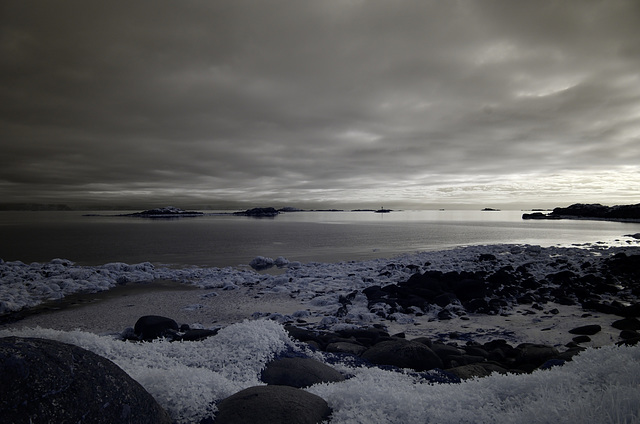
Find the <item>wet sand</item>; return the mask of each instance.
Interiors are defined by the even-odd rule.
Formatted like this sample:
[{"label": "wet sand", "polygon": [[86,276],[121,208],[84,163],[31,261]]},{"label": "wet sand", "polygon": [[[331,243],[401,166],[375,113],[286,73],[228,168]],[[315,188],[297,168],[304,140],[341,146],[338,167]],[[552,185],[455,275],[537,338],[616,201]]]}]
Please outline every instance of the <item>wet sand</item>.
[{"label": "wet sand", "polygon": [[48,302],[30,310],[13,315],[0,325],[0,329],[7,328],[41,327],[67,331],[72,330],[81,330],[99,334],[118,333],[128,327],[133,327],[138,318],[144,315],[160,315],[172,318],[180,324],[200,324],[207,328],[222,326],[248,319],[255,312],[275,312],[290,314],[304,307],[288,295],[274,294],[258,294],[245,289],[235,290],[210,289],[206,290],[191,286],[170,281],[159,280],[151,283],[142,283],[120,286],[104,292],[88,294],[75,294],[58,301]]}]

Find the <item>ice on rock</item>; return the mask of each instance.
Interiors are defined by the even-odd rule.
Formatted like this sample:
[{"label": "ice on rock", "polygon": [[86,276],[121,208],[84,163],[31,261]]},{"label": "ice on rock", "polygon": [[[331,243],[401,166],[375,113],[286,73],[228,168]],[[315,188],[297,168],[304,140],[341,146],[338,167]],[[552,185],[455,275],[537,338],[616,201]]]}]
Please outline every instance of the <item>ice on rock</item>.
[{"label": "ice on rock", "polygon": [[275,265],[280,268],[287,266],[289,264],[289,260],[281,256],[278,256],[274,262]]},{"label": "ice on rock", "polygon": [[249,265],[254,269],[259,270],[266,269],[271,267],[274,266],[275,262],[272,258],[262,256],[258,256],[256,257],[250,261]]}]

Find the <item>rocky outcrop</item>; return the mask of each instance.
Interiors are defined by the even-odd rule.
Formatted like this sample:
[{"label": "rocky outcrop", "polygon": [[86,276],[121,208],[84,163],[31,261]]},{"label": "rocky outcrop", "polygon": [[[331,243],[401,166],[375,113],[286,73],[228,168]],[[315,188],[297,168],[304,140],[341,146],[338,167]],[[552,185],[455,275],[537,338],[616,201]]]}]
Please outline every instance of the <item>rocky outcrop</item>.
[{"label": "rocky outcrop", "polygon": [[640,221],[640,204],[630,205],[605,206],[600,204],[574,204],[567,207],[558,207],[548,214],[537,212],[529,214],[523,214],[522,219],[592,219],[615,220],[619,220]]},{"label": "rocky outcrop", "polygon": [[187,211],[182,209],[171,206],[156,208],[135,213],[122,215],[124,216],[128,216],[148,218],[167,218],[190,217],[195,217],[205,215],[201,212],[191,211]]},{"label": "rocky outcrop", "polygon": [[8,337],[0,339],[0,413],[1,421],[9,423],[150,423],[172,423],[166,412],[143,387],[112,362],[80,347],[50,340],[26,338]]}]

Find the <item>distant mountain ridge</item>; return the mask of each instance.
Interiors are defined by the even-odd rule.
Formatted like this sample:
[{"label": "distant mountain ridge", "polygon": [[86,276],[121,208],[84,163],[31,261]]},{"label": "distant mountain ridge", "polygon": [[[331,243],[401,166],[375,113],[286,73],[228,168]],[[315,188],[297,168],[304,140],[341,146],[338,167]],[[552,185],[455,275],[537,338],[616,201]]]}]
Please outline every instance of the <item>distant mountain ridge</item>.
[{"label": "distant mountain ridge", "polygon": [[65,204],[51,204],[29,203],[0,203],[0,211],[69,211],[73,209]]}]

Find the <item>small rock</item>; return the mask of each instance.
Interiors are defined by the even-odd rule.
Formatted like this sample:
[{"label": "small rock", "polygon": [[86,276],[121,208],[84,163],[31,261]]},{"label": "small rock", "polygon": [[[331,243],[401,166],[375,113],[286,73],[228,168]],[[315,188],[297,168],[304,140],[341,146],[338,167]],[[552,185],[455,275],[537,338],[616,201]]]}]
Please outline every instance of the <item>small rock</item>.
[{"label": "small rock", "polygon": [[572,341],[577,344],[583,343],[587,343],[591,341],[591,339],[589,336],[585,335],[581,335],[573,338]]},{"label": "small rock", "polygon": [[574,328],[570,330],[569,331],[570,334],[583,335],[592,335],[596,334],[602,330],[601,326],[596,324],[591,324],[593,325],[587,325]]}]

